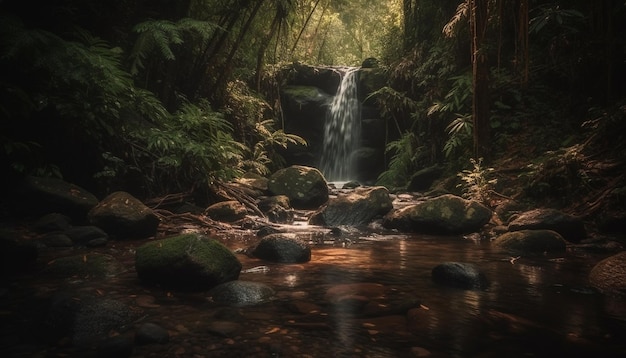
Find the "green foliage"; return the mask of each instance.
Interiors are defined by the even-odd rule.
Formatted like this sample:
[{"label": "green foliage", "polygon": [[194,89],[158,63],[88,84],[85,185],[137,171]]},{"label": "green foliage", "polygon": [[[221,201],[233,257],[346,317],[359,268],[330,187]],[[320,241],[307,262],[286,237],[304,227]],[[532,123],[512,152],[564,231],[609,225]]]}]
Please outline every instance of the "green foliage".
[{"label": "green foliage", "polygon": [[0,146],[1,144],[10,167],[14,172],[23,175],[30,175],[46,177],[55,177],[62,178],[62,174],[58,166],[44,161],[44,149],[39,143],[31,141],[19,141],[0,134]]},{"label": "green foliage", "polygon": [[581,12],[574,9],[565,9],[555,4],[547,4],[536,7],[533,12],[534,16],[530,19],[529,26],[529,33],[535,35],[544,32],[549,32],[552,34],[562,33],[575,34],[580,32],[585,16]]},{"label": "green foliage", "polygon": [[175,51],[175,47],[181,45],[185,42],[185,38],[193,38],[200,43],[206,41],[217,27],[212,22],[198,20],[190,18],[182,18],[176,22],[165,20],[155,20],[151,19],[137,24],[132,30],[138,34],[134,47],[130,54],[131,65],[130,70],[131,74],[137,75],[141,69],[145,68],[145,60],[150,56],[157,54],[164,60],[169,61],[176,59]]},{"label": "green foliage", "polygon": [[471,146],[473,125],[472,118],[469,114],[468,115],[460,116],[453,120],[446,128],[446,130],[449,136],[447,141],[445,142],[443,150],[446,158],[452,158],[453,154],[456,154],[460,151],[468,152]]},{"label": "green foliage", "polygon": [[258,141],[253,146],[247,159],[242,162],[243,169],[262,175],[267,175],[272,171],[284,166],[284,160],[276,151],[277,147],[285,149],[290,145],[307,145],[307,142],[302,138],[294,134],[285,133],[282,129],[277,130],[273,130],[274,120],[269,119],[257,123],[255,127],[255,137]]},{"label": "green foliage", "polygon": [[582,151],[582,145],[579,144],[553,151],[546,152],[545,155],[535,162],[527,166],[528,171],[520,176],[525,186],[525,192],[529,197],[542,200],[548,198],[557,199],[561,201],[568,200],[565,198],[572,198],[585,192],[589,186],[589,177],[587,173],[586,162],[586,158]]},{"label": "green foliage", "polygon": [[[117,47],[112,47],[102,40],[78,28],[70,34],[71,41],[44,30],[26,28],[18,18],[4,17],[0,26],[3,72],[8,80],[6,90],[9,95],[0,99],[0,107],[3,117],[3,126],[7,127],[7,138],[5,142],[21,148],[22,152],[28,147],[31,154],[37,153],[37,145],[24,139],[33,115],[44,110],[53,114],[53,119],[58,119],[54,126],[71,137],[79,138],[100,150],[118,141],[127,124],[124,120],[129,117],[141,117],[157,120],[164,118],[167,113],[158,100],[149,92],[135,87],[129,73],[123,70],[121,63],[122,51]],[[37,160],[31,155],[23,155],[15,159],[28,161],[12,163],[24,173],[41,172],[41,168],[50,167],[51,163],[42,162],[40,158],[48,148],[42,148]]]},{"label": "green foliage", "polygon": [[392,153],[392,157],[387,170],[380,174],[377,180],[377,185],[381,185],[392,188],[405,186],[410,178],[416,170],[420,161],[425,153],[424,148],[418,147],[416,136],[412,133],[406,131],[400,139],[387,143],[386,150],[387,153]]},{"label": "green foliage", "polygon": [[[449,122],[446,127],[448,137],[444,145],[443,150],[446,158],[450,159],[453,155],[461,153],[465,154],[470,151],[472,143],[472,134],[473,124],[471,115],[472,73],[466,73],[462,75],[452,77],[450,81],[452,84],[450,89],[443,99],[435,102],[427,111],[427,115],[435,117],[438,120]],[[451,116],[455,117],[450,121]]]},{"label": "green foliage", "polygon": [[482,166],[483,158],[476,160],[473,158],[469,158],[472,165],[472,169],[464,170],[456,175],[463,181],[456,187],[461,187],[464,191],[463,196],[468,199],[478,201],[484,204],[488,204],[490,195],[493,190],[494,185],[497,183],[497,179],[492,178],[493,168],[485,168]]},{"label": "green foliage", "polygon": [[282,130],[273,130],[274,119],[265,119],[272,114],[272,108],[266,101],[254,94],[243,81],[234,81],[229,83],[223,111],[235,125],[236,135],[249,149],[245,151],[242,169],[264,175],[283,166],[285,160],[277,153],[277,148],[286,149],[289,144],[298,145],[307,145],[306,141],[297,135],[286,133]]},{"label": "green foliage", "polygon": [[153,185],[162,191],[184,190],[190,186],[201,184],[211,184],[215,179],[228,180],[241,174],[240,163],[245,147],[232,138],[232,128],[229,122],[225,120],[221,114],[212,110],[207,102],[202,102],[197,105],[186,102],[168,121],[163,122],[161,126],[135,133],[136,140],[145,140],[147,152],[153,159],[144,170],[151,169]]}]

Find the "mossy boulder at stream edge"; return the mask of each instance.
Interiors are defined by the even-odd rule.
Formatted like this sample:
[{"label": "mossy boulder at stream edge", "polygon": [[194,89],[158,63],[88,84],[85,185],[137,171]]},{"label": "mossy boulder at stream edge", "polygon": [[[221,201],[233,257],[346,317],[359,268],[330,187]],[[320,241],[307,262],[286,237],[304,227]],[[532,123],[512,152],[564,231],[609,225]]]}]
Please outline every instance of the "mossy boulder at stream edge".
[{"label": "mossy boulder at stream edge", "polygon": [[499,236],[493,241],[494,245],[512,254],[535,255],[539,255],[566,252],[567,243],[560,234],[552,230],[520,230],[505,233]]},{"label": "mossy boulder at stream edge", "polygon": [[184,234],[163,239],[145,244],[137,248],[135,265],[138,276],[145,283],[160,285],[167,288],[198,291],[210,289],[219,284],[238,279],[242,265],[233,253],[226,247],[215,239],[195,234]]},{"label": "mossy boulder at stream edge", "polygon": [[276,172],[269,178],[268,189],[274,195],[284,195],[288,197],[292,206],[297,209],[315,209],[328,201],[329,197],[329,192],[328,185],[324,177],[318,169],[311,167],[294,165],[287,168],[281,169]]},{"label": "mossy boulder at stream edge", "polygon": [[384,217],[383,226],[389,229],[398,229],[398,230],[440,235],[449,235],[467,233],[479,231],[482,227],[488,223],[492,216],[492,211],[482,204],[476,201],[466,199],[450,194],[446,194],[425,201],[420,203],[392,211]]}]

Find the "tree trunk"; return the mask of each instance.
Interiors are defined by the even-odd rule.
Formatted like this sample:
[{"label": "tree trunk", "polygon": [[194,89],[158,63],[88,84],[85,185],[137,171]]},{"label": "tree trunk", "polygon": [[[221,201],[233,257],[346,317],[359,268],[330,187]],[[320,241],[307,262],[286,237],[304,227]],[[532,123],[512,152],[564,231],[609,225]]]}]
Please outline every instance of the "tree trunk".
[{"label": "tree trunk", "polygon": [[528,0],[520,0],[519,6],[518,19],[519,23],[518,34],[519,51],[517,64],[521,72],[521,86],[523,89],[527,88],[529,79],[529,7]]},{"label": "tree trunk", "polygon": [[291,57],[293,57],[294,52],[300,39],[312,17],[320,1],[321,0],[316,0],[312,10],[311,10],[302,27],[292,47],[291,52]]},{"label": "tree trunk", "polygon": [[223,98],[227,80],[232,71],[233,62],[234,56],[241,45],[243,40],[259,10],[264,2],[264,0],[258,0],[249,17],[242,28],[237,38],[233,44],[229,53],[223,65],[222,70],[219,74],[214,89],[217,94],[217,99],[219,103]]},{"label": "tree trunk", "polygon": [[472,108],[473,120],[473,133],[474,155],[477,158],[483,158],[488,162],[490,151],[490,118],[489,77],[489,66],[487,53],[486,38],[488,15],[488,0],[470,0],[470,31],[472,38],[472,58],[473,80],[473,104]]}]

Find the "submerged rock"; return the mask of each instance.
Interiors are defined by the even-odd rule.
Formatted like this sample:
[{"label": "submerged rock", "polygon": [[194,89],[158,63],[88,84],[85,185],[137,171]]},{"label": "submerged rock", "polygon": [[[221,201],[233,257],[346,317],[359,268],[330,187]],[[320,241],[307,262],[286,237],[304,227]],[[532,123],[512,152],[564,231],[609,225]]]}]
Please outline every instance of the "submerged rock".
[{"label": "submerged rock", "polygon": [[309,221],[310,224],[332,226],[339,226],[344,225],[355,226],[364,225],[368,223],[377,216],[381,216],[387,213],[394,207],[388,191],[385,187],[379,186],[377,187],[359,187],[348,193],[330,199],[328,203],[314,214]]},{"label": "submerged rock", "polygon": [[276,171],[269,179],[268,188],[273,195],[284,195],[288,197],[292,206],[297,209],[316,209],[320,206],[328,201],[329,195],[328,184],[320,171],[315,168],[303,166],[296,165]]},{"label": "submerged rock", "polygon": [[141,345],[146,344],[161,343],[167,343],[170,337],[169,332],[164,328],[158,325],[153,323],[148,322],[143,324],[139,327],[135,333],[135,342]]},{"label": "submerged rock", "polygon": [[234,254],[217,240],[194,234],[187,234],[172,237],[148,243],[137,248],[135,264],[136,270],[140,279],[147,283],[162,285],[166,287],[188,290],[200,290],[209,289],[221,283],[237,279],[241,270],[242,266]]},{"label": "submerged rock", "polygon": [[160,221],[154,212],[140,201],[127,192],[113,192],[103,200],[89,212],[88,217],[90,223],[99,227],[111,235],[120,238],[143,238],[150,237],[155,235]]},{"label": "submerged rock", "polygon": [[457,196],[449,194],[445,194],[414,205],[410,205],[400,209],[392,211],[386,215],[383,221],[383,226],[389,229],[396,229],[431,234],[456,234],[469,233],[478,231],[489,222],[492,216],[492,211],[485,206],[475,201],[467,200]]},{"label": "submerged rock", "polygon": [[298,238],[295,234],[285,233],[278,233],[265,236],[259,242],[250,252],[252,256],[268,261],[284,263],[300,263],[310,261],[311,257],[311,250],[308,243]]},{"label": "submerged rock", "polygon": [[561,235],[555,231],[549,230],[519,230],[505,233],[497,237],[493,242],[494,245],[503,249],[513,254],[519,254],[534,255],[548,253],[558,253],[565,252],[567,244]]},{"label": "submerged rock", "polygon": [[579,242],[586,237],[586,231],[582,219],[562,212],[554,209],[535,209],[522,213],[511,221],[508,226],[509,231],[530,230],[536,230],[541,229],[557,231],[565,240],[575,243]]},{"label": "submerged rock", "polygon": [[486,289],[489,285],[489,281],[483,272],[474,264],[457,262],[445,262],[433,268],[431,274],[433,281],[439,284],[464,289]]}]

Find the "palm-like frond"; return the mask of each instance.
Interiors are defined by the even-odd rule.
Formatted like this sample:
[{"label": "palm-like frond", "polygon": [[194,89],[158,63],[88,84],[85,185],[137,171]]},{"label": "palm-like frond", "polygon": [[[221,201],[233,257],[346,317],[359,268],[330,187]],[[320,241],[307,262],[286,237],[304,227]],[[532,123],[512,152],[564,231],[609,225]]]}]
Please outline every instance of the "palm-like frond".
[{"label": "palm-like frond", "polygon": [[176,58],[174,50],[174,46],[183,44],[186,35],[194,35],[199,36],[201,41],[206,40],[218,26],[210,22],[198,20],[190,18],[183,18],[176,22],[165,20],[157,20],[151,19],[138,24],[132,30],[138,34],[134,47],[130,54],[131,66],[130,73],[136,75],[145,65],[145,60],[154,50],[165,60],[173,60]]}]

